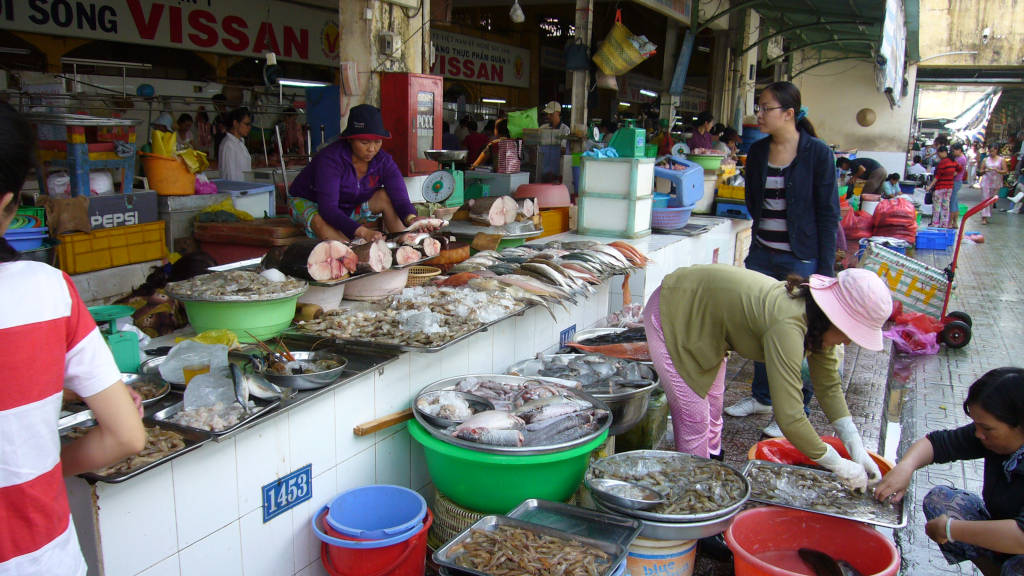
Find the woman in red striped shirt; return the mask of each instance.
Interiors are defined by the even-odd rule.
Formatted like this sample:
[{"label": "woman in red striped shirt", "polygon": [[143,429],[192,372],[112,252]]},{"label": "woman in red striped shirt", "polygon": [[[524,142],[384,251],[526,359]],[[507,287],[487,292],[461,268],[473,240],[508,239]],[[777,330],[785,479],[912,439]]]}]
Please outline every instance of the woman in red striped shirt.
[{"label": "woman in red striped shirt", "polygon": [[935,170],[933,181],[929,188],[933,195],[933,212],[931,222],[932,227],[953,228],[953,221],[950,204],[957,167],[957,164],[949,155],[947,146],[942,146],[937,150],[940,161]]}]

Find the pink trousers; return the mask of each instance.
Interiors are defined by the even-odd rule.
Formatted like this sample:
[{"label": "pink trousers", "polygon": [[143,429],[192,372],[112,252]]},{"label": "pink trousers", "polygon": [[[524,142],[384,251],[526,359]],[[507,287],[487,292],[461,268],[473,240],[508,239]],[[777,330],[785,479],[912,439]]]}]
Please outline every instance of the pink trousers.
[{"label": "pink trousers", "polygon": [[726,368],[726,358],[722,360],[718,373],[706,398],[702,398],[690,388],[679,374],[666,347],[660,312],[660,288],[653,293],[644,310],[644,325],[652,360],[668,399],[671,413],[676,450],[704,458],[721,453],[722,418]]}]

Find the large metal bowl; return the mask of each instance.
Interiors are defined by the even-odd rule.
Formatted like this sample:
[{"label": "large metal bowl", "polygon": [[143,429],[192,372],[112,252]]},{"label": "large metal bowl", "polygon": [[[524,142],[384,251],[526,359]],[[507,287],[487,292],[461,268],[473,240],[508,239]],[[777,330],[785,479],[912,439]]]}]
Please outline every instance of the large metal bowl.
[{"label": "large metal bowl", "polygon": [[291,351],[292,356],[299,362],[315,362],[323,360],[331,360],[338,363],[337,367],[323,371],[309,373],[284,375],[276,373],[269,369],[264,370],[263,375],[270,381],[279,386],[284,386],[298,390],[308,390],[322,388],[338,381],[347,363],[347,359],[327,350],[317,351]]},{"label": "large metal bowl", "polygon": [[[641,421],[646,413],[651,394],[660,385],[656,371],[655,378],[649,385],[641,387],[633,387],[629,390],[610,394],[600,393],[592,391],[589,393],[605,403],[613,415],[612,424],[609,431],[609,435],[619,435],[630,430]],[[508,368],[507,373],[523,376],[537,376],[538,372],[543,366],[543,361],[555,358],[575,358],[581,356],[572,354],[555,354],[518,362]]]},{"label": "large metal bowl", "polygon": [[[720,534],[726,530],[741,509],[737,508],[725,516],[697,522],[683,523],[668,523],[642,519],[642,528],[639,536],[646,539],[671,541],[676,540],[695,540]],[[598,511],[614,514],[630,516],[607,506],[601,501],[595,498],[594,502]]]},{"label": "large metal bowl", "polygon": [[424,151],[424,156],[428,159],[443,163],[462,161],[466,159],[468,151],[466,150],[445,150],[435,149]]},{"label": "large metal bowl", "polygon": [[[474,451],[502,455],[536,455],[557,453],[585,445],[605,433],[609,428],[613,418],[609,417],[593,432],[569,442],[540,446],[508,447],[497,446],[462,440],[451,435],[427,421],[419,410],[413,410],[415,418],[431,436],[449,444]],[[421,395],[440,390],[453,389],[462,380],[472,377],[500,382],[521,382],[529,380],[538,380],[564,386],[575,382],[551,378],[537,377],[530,378],[497,374],[468,374],[437,381],[423,388],[414,399],[414,406]],[[573,394],[590,402],[594,407],[610,411],[606,403],[591,395],[578,390],[571,390]]]}]

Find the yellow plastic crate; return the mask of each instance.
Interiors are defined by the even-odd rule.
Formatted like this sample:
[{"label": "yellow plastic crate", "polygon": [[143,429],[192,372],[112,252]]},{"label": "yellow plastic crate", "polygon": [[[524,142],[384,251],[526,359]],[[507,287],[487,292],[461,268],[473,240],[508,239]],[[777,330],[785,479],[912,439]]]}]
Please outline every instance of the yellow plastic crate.
[{"label": "yellow plastic crate", "polygon": [[142,262],[161,259],[166,257],[165,224],[163,221],[98,230],[86,233],[61,234],[58,250],[60,268],[69,274],[76,274]]},{"label": "yellow plastic crate", "polygon": [[722,198],[745,200],[745,187],[741,186],[719,185],[717,189],[717,197]]}]

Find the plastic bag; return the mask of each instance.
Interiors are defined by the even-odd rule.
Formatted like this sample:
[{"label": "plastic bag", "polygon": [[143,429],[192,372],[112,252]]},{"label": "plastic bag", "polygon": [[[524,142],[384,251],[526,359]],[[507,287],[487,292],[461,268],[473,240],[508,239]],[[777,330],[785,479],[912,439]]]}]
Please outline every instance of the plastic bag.
[{"label": "plastic bag", "polygon": [[516,139],[521,138],[523,129],[531,128],[538,128],[537,112],[537,108],[533,107],[525,110],[508,112],[507,126],[511,137]]},{"label": "plastic bag", "polygon": [[219,203],[207,207],[200,212],[200,214],[220,212],[228,212],[236,216],[242,221],[251,221],[255,218],[247,212],[236,209],[233,204],[232,199],[228,198]]},{"label": "plastic bag", "polygon": [[926,332],[914,324],[897,324],[882,334],[892,340],[895,348],[900,352],[913,355],[929,355],[937,353],[939,349],[936,332]]},{"label": "plastic bag", "polygon": [[[816,466],[814,462],[796,448],[790,441],[784,438],[776,438],[757,442],[753,459],[765,460],[772,462],[795,465]],[[833,436],[821,436],[823,441],[831,446],[844,458],[849,458],[848,452],[840,439]]]},{"label": "plastic bag", "polygon": [[154,154],[172,158],[174,158],[177,145],[177,137],[175,132],[166,132],[159,130],[154,130],[152,133],[151,143]]},{"label": "plastic bag", "polygon": [[184,407],[187,411],[210,406],[214,406],[219,403],[224,406],[229,406],[236,403],[234,384],[229,372],[223,372],[200,374],[192,378],[184,393]]},{"label": "plastic bag", "polygon": [[194,174],[202,172],[209,167],[209,163],[207,159],[207,155],[203,152],[190,148],[181,151],[177,153],[182,159],[190,172]]},{"label": "plastic bag", "polygon": [[228,374],[228,347],[220,344],[214,345],[204,344],[190,340],[187,340],[173,347],[165,359],[159,366],[159,371],[162,378],[169,382],[180,385],[185,385],[186,381],[183,370],[187,366],[202,364],[209,365],[209,374],[224,376]]},{"label": "plastic bag", "polygon": [[841,222],[848,244],[858,244],[862,238],[867,238],[873,235],[872,219],[871,215],[861,211],[852,210],[845,215]]},{"label": "plastic bag", "polygon": [[47,192],[49,196],[56,198],[66,198],[70,197],[70,176],[65,172],[58,172],[49,175],[46,182]]},{"label": "plastic bag", "polygon": [[885,236],[903,240],[911,244],[915,243],[917,231],[916,216],[916,209],[911,201],[902,197],[882,200],[876,208],[872,219],[873,235],[878,236]]}]

